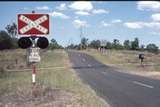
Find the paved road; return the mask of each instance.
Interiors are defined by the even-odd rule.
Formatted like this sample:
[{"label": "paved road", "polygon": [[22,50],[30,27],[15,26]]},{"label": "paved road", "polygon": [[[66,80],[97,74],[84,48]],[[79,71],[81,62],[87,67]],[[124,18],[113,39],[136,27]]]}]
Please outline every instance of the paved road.
[{"label": "paved road", "polygon": [[88,84],[96,91],[98,95],[105,99],[111,106],[112,107],[160,107],[160,81],[146,78],[144,77],[132,75],[126,73],[118,72],[113,68],[105,65],[99,62],[92,57],[83,53],[79,53],[74,51],[68,51],[70,58],[71,62],[73,63],[73,67],[77,72],[80,77],[84,82]]}]

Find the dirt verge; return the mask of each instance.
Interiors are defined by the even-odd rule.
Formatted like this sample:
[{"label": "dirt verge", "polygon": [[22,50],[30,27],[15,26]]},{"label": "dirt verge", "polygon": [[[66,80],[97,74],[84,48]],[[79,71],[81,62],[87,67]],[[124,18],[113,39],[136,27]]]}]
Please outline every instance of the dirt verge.
[{"label": "dirt verge", "polygon": [[24,87],[18,87],[16,92],[15,94],[9,93],[6,94],[0,98],[0,107],[82,107],[80,97],[75,95],[74,94],[74,93],[64,90],[60,89],[53,89],[49,87],[47,87],[43,85],[36,85],[36,86],[28,88]]}]

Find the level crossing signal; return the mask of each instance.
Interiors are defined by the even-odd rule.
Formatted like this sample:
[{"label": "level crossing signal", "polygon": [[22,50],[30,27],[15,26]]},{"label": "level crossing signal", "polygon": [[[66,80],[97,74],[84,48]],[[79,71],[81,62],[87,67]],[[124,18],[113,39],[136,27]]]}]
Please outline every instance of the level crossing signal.
[{"label": "level crossing signal", "polygon": [[43,49],[47,48],[49,44],[49,42],[47,38],[45,37],[38,37],[34,39],[38,39],[36,41],[36,43],[33,43],[33,41],[31,37],[21,37],[18,41],[18,46],[23,49],[26,49],[33,46],[33,44],[40,48]]},{"label": "level crossing signal", "polygon": [[[22,36],[19,40],[18,39],[18,44],[20,48],[25,49],[32,47],[38,47],[42,49],[44,49],[48,47],[49,43],[47,38],[45,37],[44,37],[46,35],[50,34],[49,33],[49,15],[47,14],[37,14],[34,12],[30,13],[32,14],[19,14],[17,15],[18,21],[18,34]],[[27,37],[25,37],[22,35],[27,35]],[[42,36],[43,34],[44,36],[43,37]],[[38,36],[39,34],[40,36]]]}]

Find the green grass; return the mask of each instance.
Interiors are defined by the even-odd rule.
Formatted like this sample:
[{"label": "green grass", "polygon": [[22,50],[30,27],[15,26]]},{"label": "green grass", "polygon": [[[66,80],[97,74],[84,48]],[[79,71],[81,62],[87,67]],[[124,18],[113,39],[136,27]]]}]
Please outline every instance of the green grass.
[{"label": "green grass", "polygon": [[[89,50],[91,51],[82,51],[92,56],[101,62],[108,65],[114,66],[120,68],[125,69],[129,71],[134,71],[132,70],[141,71],[160,71],[160,66],[159,68],[160,62],[160,54],[155,54],[147,52],[134,51],[122,50],[107,50],[106,53],[102,53],[96,50],[92,49]],[[138,56],[139,53],[143,53],[145,54],[145,58],[143,64],[144,66],[142,67],[140,63],[140,59],[139,61]]]},{"label": "green grass", "polygon": [[[71,65],[69,61],[67,53],[63,50],[57,50],[53,51],[49,51],[44,54],[41,58],[41,62],[37,64],[38,69],[39,68],[52,67],[53,69],[38,70],[37,73],[36,80],[38,84],[42,84],[46,86],[48,86],[52,88],[56,88],[70,91],[70,92],[74,93],[79,96],[80,96],[81,100],[81,103],[84,105],[81,107],[109,107],[109,105],[97,96],[95,92],[87,85],[83,83],[82,82],[76,74],[74,70],[70,67]],[[9,72],[4,75],[5,76],[0,77],[0,96],[7,95],[10,93],[15,93],[18,87],[22,87],[27,89],[27,88],[31,87],[31,71],[21,72],[16,72],[12,71],[14,72]],[[12,54],[19,54],[21,52],[22,57],[24,57],[25,53],[24,55],[25,52],[21,50],[18,50],[19,53],[15,53],[18,51],[9,51],[7,52],[7,56],[3,58],[10,58],[12,61]],[[64,68],[53,68],[55,67],[66,67]],[[3,55],[3,53],[0,54]],[[15,55],[16,58],[17,55]]]}]

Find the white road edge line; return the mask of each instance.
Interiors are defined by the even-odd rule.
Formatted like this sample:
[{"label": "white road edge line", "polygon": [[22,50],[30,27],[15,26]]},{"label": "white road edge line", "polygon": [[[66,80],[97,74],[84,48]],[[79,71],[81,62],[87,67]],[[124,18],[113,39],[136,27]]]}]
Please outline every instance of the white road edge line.
[{"label": "white road edge line", "polygon": [[133,83],[138,85],[143,86],[149,88],[155,88],[153,86],[142,83],[137,81],[133,81]]}]

